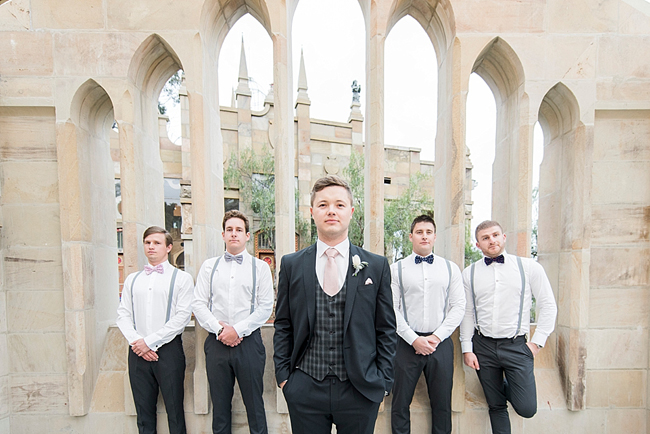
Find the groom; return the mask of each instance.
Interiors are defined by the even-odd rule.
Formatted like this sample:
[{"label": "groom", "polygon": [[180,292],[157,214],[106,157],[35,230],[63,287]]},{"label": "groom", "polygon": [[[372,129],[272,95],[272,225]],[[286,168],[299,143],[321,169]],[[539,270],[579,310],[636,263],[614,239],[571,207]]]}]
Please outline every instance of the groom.
[{"label": "groom", "polygon": [[373,433],[379,405],[393,385],[393,360],[396,349],[396,323],[392,302],[390,269],[386,258],[376,255],[350,244],[348,237],[348,229],[354,209],[351,190],[347,183],[339,177],[330,175],[316,181],[311,192],[311,211],[318,233],[318,243],[303,250],[283,257],[279,274],[274,339],[274,356],[276,379],[287,401],[293,434],[330,434],[334,423],[339,434]]}]

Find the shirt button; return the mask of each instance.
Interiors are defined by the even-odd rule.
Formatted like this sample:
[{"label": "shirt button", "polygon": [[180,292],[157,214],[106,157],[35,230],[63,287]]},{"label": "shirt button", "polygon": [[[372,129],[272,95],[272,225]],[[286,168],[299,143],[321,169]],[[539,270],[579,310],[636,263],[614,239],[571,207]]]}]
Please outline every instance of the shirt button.
[{"label": "shirt button", "polygon": [[330,347],[329,350],[329,351],[333,351],[336,349],[334,347]]},{"label": "shirt button", "polygon": [[334,313],[330,313],[329,316],[329,317],[333,317],[336,315]]},{"label": "shirt button", "polygon": [[335,331],[330,331],[329,333],[330,335],[334,335],[335,333]]}]

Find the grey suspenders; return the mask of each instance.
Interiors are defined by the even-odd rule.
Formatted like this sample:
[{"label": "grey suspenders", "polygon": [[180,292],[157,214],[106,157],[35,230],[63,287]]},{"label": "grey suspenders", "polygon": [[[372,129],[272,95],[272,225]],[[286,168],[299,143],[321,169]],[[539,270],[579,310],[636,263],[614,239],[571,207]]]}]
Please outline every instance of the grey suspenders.
[{"label": "grey suspenders", "polygon": [[[408,325],[408,320],[405,299],[405,293],[403,285],[402,274],[402,259],[398,263],[398,275],[403,315],[406,322]],[[443,311],[443,322],[446,317],[451,279],[452,275],[450,263],[447,259],[445,259],[448,272],[449,276],[449,281],[446,290],[445,303]]]},{"label": "grey suspenders", "polygon": [[[168,293],[168,303],[167,307],[165,323],[169,321],[170,317],[172,303],[176,277],[177,275],[178,269],[175,267],[172,276]],[[131,284],[131,293],[132,315],[133,319],[134,329],[136,329],[136,323],[134,305],[133,297],[134,299],[133,289],[135,281],[142,272],[142,270],[136,274]]]},{"label": "grey suspenders", "polygon": [[[251,256],[252,262],[252,278],[253,282],[251,302],[250,313],[251,315],[255,309],[256,285],[256,269],[255,258]],[[211,313],[212,312],[213,280],[214,275],[222,256],[219,256],[217,259],[215,264],[212,269],[210,276],[209,286],[210,290],[209,294],[208,307]]]},{"label": "grey suspenders", "polygon": [[[523,313],[523,309],[525,293],[525,287],[526,283],[525,274],[521,258],[517,256],[516,257],[521,279],[520,301],[518,323],[516,334],[513,338],[519,336],[521,330],[521,326]],[[475,264],[476,263],[472,263],[470,270],[470,286],[474,303],[474,312],[476,328],[481,334],[480,329],[478,323],[478,319],[476,305],[476,298],[474,286]]]}]

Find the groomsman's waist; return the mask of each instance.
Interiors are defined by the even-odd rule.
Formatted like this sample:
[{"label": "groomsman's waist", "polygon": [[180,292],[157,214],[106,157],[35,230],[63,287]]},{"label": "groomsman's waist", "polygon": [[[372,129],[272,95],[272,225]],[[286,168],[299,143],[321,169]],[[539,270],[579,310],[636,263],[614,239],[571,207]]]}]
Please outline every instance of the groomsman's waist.
[{"label": "groomsman's waist", "polygon": [[421,332],[415,331],[415,333],[419,336],[429,336],[433,334],[433,332]]}]

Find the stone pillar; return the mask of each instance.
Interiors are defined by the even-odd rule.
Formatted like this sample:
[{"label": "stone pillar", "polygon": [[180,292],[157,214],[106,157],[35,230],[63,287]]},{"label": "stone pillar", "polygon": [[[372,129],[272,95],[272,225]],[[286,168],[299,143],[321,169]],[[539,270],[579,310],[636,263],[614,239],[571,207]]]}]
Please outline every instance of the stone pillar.
[{"label": "stone pillar", "polygon": [[[295,106],[296,110],[297,123],[298,157],[298,178],[299,200],[299,211],[302,217],[310,222],[310,195],[312,184],[312,168],[310,138],[311,134],[310,107],[311,103],[307,93],[308,89],[304,57],[301,51],[300,66],[298,84],[298,94]],[[310,240],[301,240],[304,244]]]},{"label": "stone pillar", "polygon": [[[273,33],[274,75],[274,122],[273,126],[275,149],[275,199],[276,249],[275,254],[278,265],[283,255],[295,251],[295,200],[294,193],[295,159],[296,155],[294,143],[294,117],[293,112],[291,43],[287,36],[289,32],[288,28],[290,21],[287,16],[283,16],[283,25],[280,30]],[[278,272],[280,267],[275,267]],[[283,12],[288,15],[288,11]]]},{"label": "stone pillar", "polygon": [[[438,126],[435,151],[434,184],[434,209],[437,231],[436,252],[461,266],[464,262],[465,222],[465,195],[464,191],[465,175],[465,108],[468,80],[462,78],[465,72],[467,78],[470,72],[461,69],[461,44],[456,40],[445,53],[439,68],[438,89]],[[452,393],[452,410],[457,413],[465,410],[465,379],[459,340],[457,331],[453,336],[455,349],[454,362],[454,387]]]},{"label": "stone pillar", "polygon": [[[384,251],[384,157],[384,133],[383,129],[384,115],[384,52],[385,34],[378,32],[376,23],[372,23],[369,27],[373,33],[367,33],[366,74],[368,90],[367,95],[366,126],[365,166],[364,173],[365,177],[364,192],[365,207],[364,248],[374,253],[383,255]],[[376,11],[371,14],[370,20],[378,20]],[[378,7],[374,3],[370,6],[373,9]]]}]

